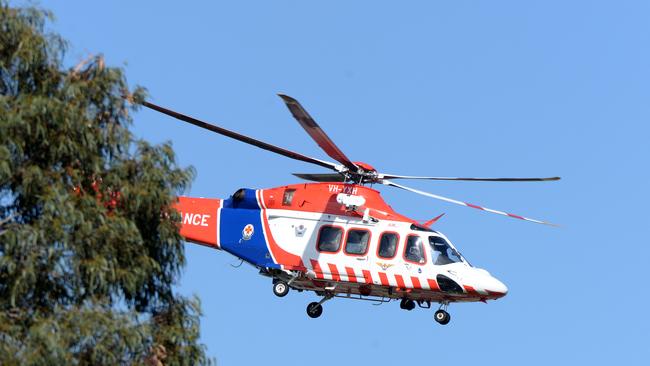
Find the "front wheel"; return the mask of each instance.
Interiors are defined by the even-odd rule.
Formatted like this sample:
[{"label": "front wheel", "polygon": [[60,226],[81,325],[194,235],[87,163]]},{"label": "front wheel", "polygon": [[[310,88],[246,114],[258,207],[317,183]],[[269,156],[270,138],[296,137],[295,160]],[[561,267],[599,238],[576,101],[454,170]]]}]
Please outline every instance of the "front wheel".
[{"label": "front wheel", "polygon": [[448,324],[450,321],[450,314],[444,310],[439,310],[435,312],[434,317],[434,318],[439,324],[444,325]]}]

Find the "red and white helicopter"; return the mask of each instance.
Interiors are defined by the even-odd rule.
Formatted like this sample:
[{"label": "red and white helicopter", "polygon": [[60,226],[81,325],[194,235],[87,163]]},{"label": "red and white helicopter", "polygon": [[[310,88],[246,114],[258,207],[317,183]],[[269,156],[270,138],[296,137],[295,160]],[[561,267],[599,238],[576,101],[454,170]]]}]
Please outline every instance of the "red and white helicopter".
[{"label": "red and white helicopter", "polygon": [[367,184],[380,183],[444,201],[540,224],[553,224],[460,201],[425,192],[395,183],[396,179],[417,179],[455,181],[553,181],[561,178],[460,178],[409,176],[380,173],[366,163],[351,161],[334,143],[296,100],[286,95],[280,95],[297,121],[325,152],[339,164],[313,158],[204,122],[145,101],[144,106],[205,129],[284,156],[330,169],[334,173],[293,175],[316,183],[295,184],[265,189],[239,189],[228,199],[180,197],[176,208],[181,213],[182,225],[179,233],[188,241],[225,251],[256,267],[262,275],[272,277],[274,294],[282,298],[292,289],[313,291],[323,298],[306,306],[308,317],[317,318],[322,314],[324,302],[336,297],[384,302],[399,300],[401,309],[412,310],[416,305],[429,309],[434,302],[440,305],[433,318],[439,323],[446,324],[451,320],[447,308],[450,303],[494,300],[507,295],[507,287],[487,271],[473,266],[460,253],[444,234],[429,228],[440,216],[422,224],[396,212]]}]

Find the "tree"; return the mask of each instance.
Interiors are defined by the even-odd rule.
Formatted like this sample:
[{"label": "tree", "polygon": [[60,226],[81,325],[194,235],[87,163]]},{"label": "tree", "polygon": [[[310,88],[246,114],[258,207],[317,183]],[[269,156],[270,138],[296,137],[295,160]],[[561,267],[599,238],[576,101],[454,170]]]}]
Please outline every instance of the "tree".
[{"label": "tree", "polygon": [[[47,32],[45,26],[52,16],[49,12],[31,7],[15,8],[0,0],[0,365],[27,364],[160,364],[171,365],[208,363],[204,346],[198,343],[200,307],[197,299],[184,298],[172,290],[185,262],[183,245],[178,232],[178,213],[171,208],[176,195],[188,187],[193,175],[193,170],[178,168],[171,145],[152,146],[129,133],[130,114],[145,96],[143,88],[129,89],[122,69],[106,66],[102,57],[92,57],[71,68],[64,67],[63,58],[67,46],[60,36]],[[123,95],[130,95],[135,104],[126,102]]]}]

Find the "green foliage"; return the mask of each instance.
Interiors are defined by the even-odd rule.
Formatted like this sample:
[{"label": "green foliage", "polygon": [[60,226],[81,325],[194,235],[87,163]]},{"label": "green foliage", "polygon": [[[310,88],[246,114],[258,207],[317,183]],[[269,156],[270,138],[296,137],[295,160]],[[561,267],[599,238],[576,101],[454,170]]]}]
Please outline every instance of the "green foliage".
[{"label": "green foliage", "polygon": [[142,87],[129,91],[122,69],[105,66],[102,57],[92,57],[71,68],[64,68],[63,61],[66,44],[60,37],[43,30],[51,14],[35,8],[13,8],[0,0],[0,365],[33,364],[160,364],[171,365],[207,363],[204,347],[198,343],[200,307],[197,299],[187,299],[174,293],[172,288],[184,263],[184,252],[177,225],[178,215],[171,207],[176,195],[188,187],[193,175],[193,170],[178,168],[171,145],[153,146],[132,136],[128,129],[134,107],[125,101],[124,95],[130,95],[136,106],[146,95]]}]

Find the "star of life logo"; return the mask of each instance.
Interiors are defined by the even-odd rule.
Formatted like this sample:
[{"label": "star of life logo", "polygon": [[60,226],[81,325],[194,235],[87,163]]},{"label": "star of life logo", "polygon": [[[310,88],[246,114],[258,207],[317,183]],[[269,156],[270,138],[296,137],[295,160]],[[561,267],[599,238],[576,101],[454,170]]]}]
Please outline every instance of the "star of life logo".
[{"label": "star of life logo", "polygon": [[254,226],[251,224],[247,224],[242,231],[242,239],[245,240],[250,240],[254,233]]}]

